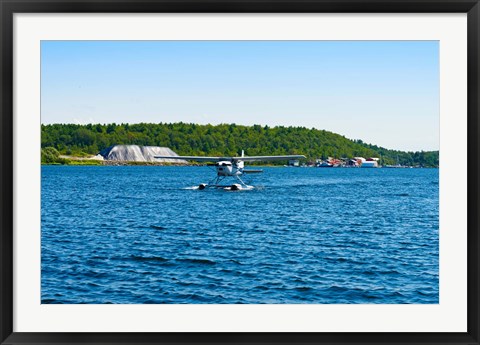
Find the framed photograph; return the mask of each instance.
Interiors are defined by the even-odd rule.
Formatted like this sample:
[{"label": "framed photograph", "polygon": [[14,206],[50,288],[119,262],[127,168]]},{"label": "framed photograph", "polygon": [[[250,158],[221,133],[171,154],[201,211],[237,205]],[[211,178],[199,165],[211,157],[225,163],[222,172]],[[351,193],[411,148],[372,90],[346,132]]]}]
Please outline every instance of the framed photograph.
[{"label": "framed photograph", "polygon": [[479,344],[478,135],[480,5],[475,1],[239,1],[144,2],[128,1],[1,1],[1,81],[2,113],[0,339],[2,344],[109,343],[141,344],[193,343],[314,343]]}]

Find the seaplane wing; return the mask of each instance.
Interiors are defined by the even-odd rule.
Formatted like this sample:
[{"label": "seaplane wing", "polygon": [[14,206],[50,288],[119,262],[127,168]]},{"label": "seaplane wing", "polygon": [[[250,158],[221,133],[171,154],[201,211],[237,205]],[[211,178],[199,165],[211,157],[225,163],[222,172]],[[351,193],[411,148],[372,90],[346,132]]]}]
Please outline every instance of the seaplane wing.
[{"label": "seaplane wing", "polygon": [[195,156],[154,156],[154,158],[165,159],[178,159],[194,161],[201,162],[207,162],[230,161],[242,161],[246,162],[261,161],[287,160],[292,159],[298,159],[305,158],[305,155],[284,155],[282,156],[255,156],[233,157],[217,157]]},{"label": "seaplane wing", "polygon": [[196,156],[154,156],[154,158],[165,159],[174,159],[187,160],[201,162],[215,162],[225,160],[231,160],[231,157],[216,157]]},{"label": "seaplane wing", "polygon": [[230,158],[235,161],[239,161],[238,160],[246,162],[260,161],[264,161],[285,160],[296,159],[307,158],[303,155],[285,155],[281,156],[255,156],[235,157]]}]

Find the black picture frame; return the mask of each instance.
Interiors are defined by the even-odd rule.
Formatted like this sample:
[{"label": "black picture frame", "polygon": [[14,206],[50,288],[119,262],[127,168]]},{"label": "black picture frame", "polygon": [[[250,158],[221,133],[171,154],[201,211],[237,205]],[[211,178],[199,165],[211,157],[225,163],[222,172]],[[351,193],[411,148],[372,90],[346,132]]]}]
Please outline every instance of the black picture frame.
[{"label": "black picture frame", "polygon": [[[478,0],[288,0],[197,0],[122,0],[118,1],[102,0],[78,0],[74,1],[58,0],[0,0],[1,30],[0,50],[1,68],[0,72],[1,128],[0,208],[1,216],[0,243],[0,340],[2,344],[191,344],[205,343],[268,344],[278,343],[285,344],[315,343],[334,344],[479,344],[479,284],[480,280],[479,267],[480,256],[478,199],[479,193],[479,114],[480,82],[479,61],[480,4]],[[13,332],[13,184],[14,175],[13,164],[13,14],[18,13],[111,13],[117,13],[271,13],[453,13],[467,13],[468,43],[468,155],[467,169],[468,177],[468,283],[468,313],[467,317],[468,329],[466,333],[17,333]]]}]

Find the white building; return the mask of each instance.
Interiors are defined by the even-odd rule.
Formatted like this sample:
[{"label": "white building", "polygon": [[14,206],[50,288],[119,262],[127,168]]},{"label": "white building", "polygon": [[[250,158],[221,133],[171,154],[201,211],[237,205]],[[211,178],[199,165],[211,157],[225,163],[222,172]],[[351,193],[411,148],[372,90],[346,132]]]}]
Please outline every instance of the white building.
[{"label": "white building", "polygon": [[299,160],[292,159],[294,160],[289,160],[288,162],[288,166],[290,166],[299,167],[300,163]]},{"label": "white building", "polygon": [[361,168],[378,168],[378,164],[377,160],[368,160],[363,162],[362,161]]}]

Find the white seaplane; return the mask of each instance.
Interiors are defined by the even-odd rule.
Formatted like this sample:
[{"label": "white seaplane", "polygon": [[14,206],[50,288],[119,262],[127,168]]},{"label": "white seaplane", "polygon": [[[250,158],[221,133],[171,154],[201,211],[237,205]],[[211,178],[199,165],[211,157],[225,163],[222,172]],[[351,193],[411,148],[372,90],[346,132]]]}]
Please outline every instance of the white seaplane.
[{"label": "white seaplane", "polygon": [[[244,156],[244,152],[243,149],[240,157],[218,157],[196,156],[154,156],[154,158],[161,159],[179,159],[200,162],[216,162],[207,165],[215,168],[216,176],[213,180],[208,183],[201,183],[198,187],[198,189],[202,190],[206,188],[219,188],[227,190],[249,190],[255,187],[246,184],[240,176],[244,174],[258,173],[262,173],[264,170],[248,170],[244,168],[244,162],[265,161],[286,160],[306,158],[304,155],[293,155],[271,156]],[[239,183],[228,184],[220,183],[227,178],[232,178]]]}]

